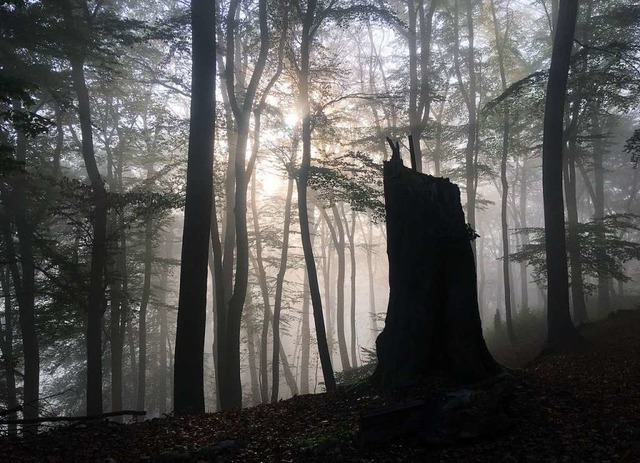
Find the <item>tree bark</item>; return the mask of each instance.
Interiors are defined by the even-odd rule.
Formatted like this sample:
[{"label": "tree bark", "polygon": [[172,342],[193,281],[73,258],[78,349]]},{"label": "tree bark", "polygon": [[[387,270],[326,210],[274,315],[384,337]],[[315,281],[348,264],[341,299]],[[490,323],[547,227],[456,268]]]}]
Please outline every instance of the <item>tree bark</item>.
[{"label": "tree bark", "polygon": [[570,316],[566,243],[565,238],[564,203],[562,187],[563,155],[563,124],[567,82],[578,9],[578,0],[565,0],[560,5],[547,87],[544,123],[543,148],[543,196],[545,227],[545,250],[546,254],[548,290],[547,299],[547,324],[548,328],[547,343],[549,348],[556,348],[571,338],[575,338],[577,334]]},{"label": "tree bark", "polygon": [[215,117],[215,65],[216,60],[215,29],[215,2],[211,0],[192,0],[191,7],[192,35],[192,90],[185,211],[181,264],[179,303],[176,336],[174,371],[174,408],[176,415],[197,414],[204,413],[204,380],[203,373],[209,245],[212,206],[213,152]]},{"label": "tree bark", "polygon": [[373,377],[374,382],[387,389],[416,383],[435,370],[442,371],[460,382],[471,382],[485,379],[498,373],[500,369],[487,349],[483,338],[478,307],[474,256],[457,186],[444,179],[423,175],[404,167],[399,155],[384,164],[384,184],[387,224],[390,293],[385,328],[376,341],[378,364]]},{"label": "tree bark", "polygon": [[310,292],[316,328],[316,335],[321,366],[327,391],[335,390],[336,386],[326,334],[316,267],[313,252],[310,233],[308,210],[307,194],[311,157],[311,119],[309,97],[310,56],[311,43],[313,38],[313,27],[316,14],[317,0],[308,0],[303,22],[300,50],[300,70],[298,77],[299,102],[302,114],[302,160],[297,181],[299,217],[303,249],[309,282]]}]

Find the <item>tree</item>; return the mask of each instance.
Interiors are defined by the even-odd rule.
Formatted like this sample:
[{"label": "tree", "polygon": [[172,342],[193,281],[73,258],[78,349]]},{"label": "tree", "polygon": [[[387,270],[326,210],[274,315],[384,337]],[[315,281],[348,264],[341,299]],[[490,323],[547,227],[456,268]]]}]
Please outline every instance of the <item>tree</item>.
[{"label": "tree", "polygon": [[303,14],[302,25],[298,79],[299,104],[302,116],[302,159],[297,179],[298,207],[301,237],[307,270],[309,287],[316,332],[319,353],[326,389],[331,392],[336,386],[326,334],[316,267],[313,252],[309,222],[307,192],[311,161],[311,114],[309,100],[310,56],[313,39],[318,27],[317,18],[318,13],[317,9],[318,5],[316,0],[308,0]]},{"label": "tree", "polygon": [[460,382],[472,382],[485,379],[499,373],[500,367],[493,359],[484,342],[478,308],[476,275],[474,257],[470,241],[476,237],[466,223],[460,200],[460,190],[447,179],[424,175],[404,167],[398,150],[395,146],[393,157],[384,165],[385,203],[388,235],[389,277],[390,294],[385,327],[376,340],[378,363],[372,381],[385,388],[410,385],[422,380],[434,371],[442,371]]},{"label": "tree", "polygon": [[544,122],[543,149],[543,193],[545,228],[545,245],[547,265],[548,297],[547,304],[547,346],[554,348],[576,337],[577,333],[571,319],[569,304],[568,274],[565,236],[564,205],[562,186],[563,158],[563,132],[564,106],[572,48],[578,10],[578,0],[562,0],[560,4],[547,86]]},{"label": "tree", "polygon": [[213,151],[215,112],[215,65],[216,60],[215,37],[215,2],[211,0],[191,0],[192,51],[192,88],[186,194],[180,282],[180,289],[176,335],[174,378],[174,410],[177,415],[204,413],[204,376],[203,369],[210,226],[213,190]]},{"label": "tree", "polygon": [[[508,193],[507,164],[509,152],[509,138],[510,134],[509,107],[505,104],[503,110],[503,127],[502,148],[500,168],[500,177],[502,189],[501,194],[501,218],[503,261],[502,271],[503,275],[504,295],[507,331],[511,343],[515,342],[515,335],[513,330],[511,298],[511,284],[509,264],[509,248],[508,225],[507,209]],[[490,1],[492,18],[494,23],[495,45],[498,57],[501,87],[502,92],[506,91],[507,85],[504,57],[504,53],[505,43],[508,36],[508,26],[504,33],[504,37],[501,37],[496,11],[495,0]],[[507,20],[508,22],[509,11],[507,7]]]}]

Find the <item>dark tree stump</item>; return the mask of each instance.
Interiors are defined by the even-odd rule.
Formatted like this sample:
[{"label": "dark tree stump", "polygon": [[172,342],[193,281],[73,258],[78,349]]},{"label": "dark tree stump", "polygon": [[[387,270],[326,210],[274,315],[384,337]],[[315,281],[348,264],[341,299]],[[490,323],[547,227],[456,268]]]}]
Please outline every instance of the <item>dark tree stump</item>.
[{"label": "dark tree stump", "polygon": [[384,188],[388,246],[390,296],[385,327],[376,342],[378,365],[373,376],[373,382],[384,388],[394,388],[418,383],[434,371],[442,372],[463,384],[484,380],[501,372],[501,368],[493,359],[486,346],[482,333],[478,307],[475,262],[470,240],[474,237],[465,220],[461,204],[459,188],[447,179],[434,177],[416,172],[403,165],[398,153],[394,151],[394,157],[384,165]]}]

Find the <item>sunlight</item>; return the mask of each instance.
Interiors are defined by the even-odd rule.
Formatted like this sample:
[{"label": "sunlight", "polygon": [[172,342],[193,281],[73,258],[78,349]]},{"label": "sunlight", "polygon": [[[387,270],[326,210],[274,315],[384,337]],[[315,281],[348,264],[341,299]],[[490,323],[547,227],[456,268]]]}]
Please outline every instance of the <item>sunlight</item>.
[{"label": "sunlight", "polygon": [[297,124],[299,119],[298,114],[296,111],[292,111],[285,115],[284,121],[286,125],[288,128],[292,128]]},{"label": "sunlight", "polygon": [[258,178],[262,185],[263,196],[272,196],[276,194],[282,186],[283,182],[281,177],[276,173],[268,170],[261,172]]}]

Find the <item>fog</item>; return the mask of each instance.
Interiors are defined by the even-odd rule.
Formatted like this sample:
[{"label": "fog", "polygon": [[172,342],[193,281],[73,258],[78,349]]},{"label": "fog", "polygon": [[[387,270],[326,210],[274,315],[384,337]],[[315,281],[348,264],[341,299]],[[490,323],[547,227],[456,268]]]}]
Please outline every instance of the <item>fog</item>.
[{"label": "fog", "polygon": [[[474,244],[481,325],[490,350],[497,352],[525,342],[544,343],[547,307],[542,180],[542,136],[546,85],[552,45],[552,1],[418,2],[411,13],[404,2],[344,2],[320,3],[309,51],[307,114],[302,102],[304,2],[256,2],[217,2],[216,108],[213,172],[214,199],[206,310],[204,377],[206,411],[220,410],[220,358],[230,355],[219,341],[217,288],[224,288],[227,308],[232,295],[238,297],[244,264],[248,272],[239,333],[242,407],[326,390],[310,298],[299,217],[297,188],[304,146],[304,120],[309,121],[311,162],[307,200],[311,237],[331,361],[339,383],[364,377],[375,365],[375,340],[384,327],[389,291],[382,166],[391,154],[387,140],[399,141],[405,166],[410,166],[410,138],[420,160],[417,171],[450,179],[459,186],[467,222],[477,234]],[[147,419],[172,413],[176,323],[179,300],[191,88],[191,35],[188,6],[182,2],[130,0],[118,2],[81,2],[73,15],[44,1],[8,2],[0,6],[0,83],[0,208],[2,231],[0,243],[2,358],[0,405],[8,410],[31,401],[39,404],[34,416],[87,414],[87,333],[98,332],[101,411],[145,410]],[[638,169],[639,23],[621,14],[633,1],[581,2],[565,107],[564,184],[572,315],[575,325],[607,317],[613,311],[635,307],[640,300]],[[273,398],[274,307],[280,305],[279,392]],[[96,265],[97,233],[100,210],[104,212],[104,257]],[[242,260],[243,220],[248,242],[246,262]],[[285,267],[281,266],[286,232],[288,242]],[[221,265],[220,286],[216,286],[216,263]]]}]

